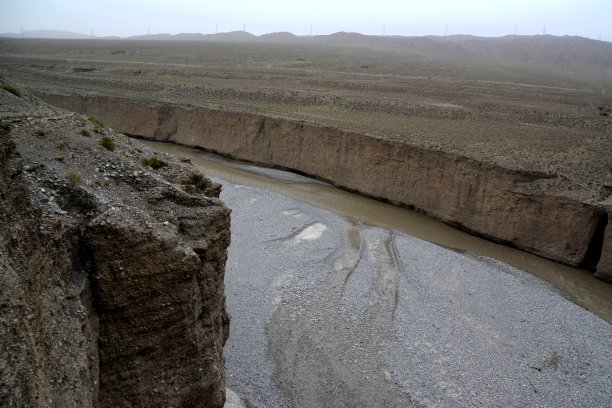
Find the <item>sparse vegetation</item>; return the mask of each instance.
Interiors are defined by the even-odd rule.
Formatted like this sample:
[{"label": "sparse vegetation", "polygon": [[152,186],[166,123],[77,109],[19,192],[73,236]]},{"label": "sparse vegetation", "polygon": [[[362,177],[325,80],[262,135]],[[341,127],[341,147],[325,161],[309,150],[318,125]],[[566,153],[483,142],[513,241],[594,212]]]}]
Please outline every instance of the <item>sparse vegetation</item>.
[{"label": "sparse vegetation", "polygon": [[103,128],[99,126],[97,126],[94,128],[94,132],[99,134],[103,133]]},{"label": "sparse vegetation", "polygon": [[64,162],[65,160],[66,159],[62,156],[59,156],[55,157],[55,160],[60,162]]},{"label": "sparse vegetation", "polygon": [[67,145],[65,140],[63,140],[59,142],[56,146],[56,148],[61,150],[65,148]]},{"label": "sparse vegetation", "polygon": [[106,126],[104,122],[100,119],[95,116],[88,116],[88,118],[87,119],[94,124],[101,128],[105,128]]},{"label": "sparse vegetation", "polygon": [[91,184],[97,187],[99,187],[106,186],[110,184],[110,181],[99,179],[97,179]]},{"label": "sparse vegetation", "polygon": [[167,163],[163,160],[155,156],[151,156],[151,157],[144,159],[143,162],[144,165],[156,170],[163,167],[167,166]]},{"label": "sparse vegetation", "polygon": [[100,145],[110,151],[114,151],[115,149],[115,145],[114,141],[111,137],[107,136],[104,136],[100,141]]},{"label": "sparse vegetation", "polygon": [[191,175],[190,177],[190,181],[192,185],[199,187],[202,184],[204,177],[202,173],[198,171],[194,171]]},{"label": "sparse vegetation", "polygon": [[36,128],[34,132],[35,135],[41,137],[45,136],[47,134],[46,130],[40,128]]},{"label": "sparse vegetation", "polygon": [[87,129],[83,128],[80,130],[80,134],[83,136],[88,137],[91,135],[89,131]]},{"label": "sparse vegetation", "polygon": [[78,184],[81,182],[82,178],[82,174],[77,170],[72,169],[74,170],[70,170],[67,174],[66,176],[67,180],[73,184]]},{"label": "sparse vegetation", "polygon": [[26,168],[26,171],[32,173],[30,172],[34,172],[44,167],[44,164],[42,164],[34,163]]},{"label": "sparse vegetation", "polygon": [[0,86],[3,89],[19,97],[21,97],[21,93],[19,89],[18,89],[12,85],[7,83],[2,83]]},{"label": "sparse vegetation", "polygon": [[182,185],[182,189],[186,192],[188,193],[192,193],[193,192],[195,188],[194,185],[190,184],[184,184],[186,185]]}]

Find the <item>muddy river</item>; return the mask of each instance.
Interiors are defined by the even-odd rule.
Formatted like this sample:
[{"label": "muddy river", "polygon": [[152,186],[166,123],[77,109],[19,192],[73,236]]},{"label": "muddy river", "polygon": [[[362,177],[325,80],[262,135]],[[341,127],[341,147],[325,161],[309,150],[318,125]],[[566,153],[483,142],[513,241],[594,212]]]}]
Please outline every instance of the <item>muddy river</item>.
[{"label": "muddy river", "polygon": [[206,175],[233,183],[257,187],[280,193],[301,201],[333,212],[343,217],[366,224],[399,231],[432,243],[457,251],[464,251],[479,254],[499,260],[531,273],[551,283],[565,293],[576,303],[612,324],[612,285],[606,283],[592,277],[592,273],[583,269],[570,267],[512,248],[479,238],[445,224],[430,217],[411,210],[349,192],[312,179],[225,158],[199,150],[173,144],[147,141],[142,142],[161,151],[188,158],[203,170]]}]

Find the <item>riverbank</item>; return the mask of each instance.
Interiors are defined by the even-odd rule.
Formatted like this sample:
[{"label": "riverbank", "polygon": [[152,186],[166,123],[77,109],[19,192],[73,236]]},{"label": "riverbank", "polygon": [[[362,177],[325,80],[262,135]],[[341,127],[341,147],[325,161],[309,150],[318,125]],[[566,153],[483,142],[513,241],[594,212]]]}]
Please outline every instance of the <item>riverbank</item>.
[{"label": "riverbank", "polygon": [[303,122],[248,113],[220,111],[202,107],[166,104],[113,97],[38,92],[39,96],[51,103],[64,108],[105,118],[114,128],[125,133],[159,141],[170,141],[265,165],[289,169],[322,179],[342,188],[416,209],[461,229],[565,264],[595,269],[601,253],[605,228],[607,224],[607,213],[600,205],[565,195],[559,186],[550,187],[559,181],[557,177],[534,171],[511,169],[438,150],[429,150],[405,143]]},{"label": "riverbank", "polygon": [[[227,384],[254,407],[330,406],[397,407],[426,406],[449,407],[496,406],[605,406],[610,396],[609,360],[602,358],[612,346],[612,326],[567,300],[566,296],[536,277],[508,265],[470,251],[458,251],[431,244],[398,231],[365,224],[358,219],[341,217],[288,196],[283,184],[312,197],[332,196],[331,187],[273,170],[249,169],[256,173],[252,180],[245,170],[207,162],[206,155],[177,146],[154,144],[158,148],[188,159],[223,186],[221,197],[232,210],[232,237],[226,273],[227,304],[232,317],[231,335],[225,348]],[[271,179],[278,181],[279,195],[264,186]]]},{"label": "riverbank", "polygon": [[425,215],[411,210],[349,192],[304,176],[269,168],[254,166],[250,163],[231,160],[196,149],[169,143],[146,141],[140,141],[153,149],[188,159],[203,170],[206,175],[233,184],[249,186],[275,192],[299,201],[331,212],[345,219],[353,220],[358,223],[401,232],[425,241],[462,253],[472,253],[498,260],[535,275],[549,282],[562,292],[574,302],[612,324],[612,285],[594,278],[588,270],[567,266],[503,245],[471,235]]}]

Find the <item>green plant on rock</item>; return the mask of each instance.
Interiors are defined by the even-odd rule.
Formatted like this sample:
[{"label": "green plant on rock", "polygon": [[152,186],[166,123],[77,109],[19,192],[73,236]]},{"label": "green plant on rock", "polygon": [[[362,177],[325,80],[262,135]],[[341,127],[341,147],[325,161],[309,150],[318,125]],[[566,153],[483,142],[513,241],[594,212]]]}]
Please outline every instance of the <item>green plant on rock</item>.
[{"label": "green plant on rock", "polygon": [[87,129],[83,128],[80,130],[80,134],[83,136],[88,137],[90,136],[90,132]]},{"label": "green plant on rock", "polygon": [[114,151],[115,149],[115,145],[114,141],[111,137],[107,136],[103,136],[100,141],[100,145],[110,151]]},{"label": "green plant on rock", "polygon": [[21,93],[19,89],[18,89],[12,85],[7,83],[2,83],[0,86],[3,89],[19,97],[21,97]]},{"label": "green plant on rock", "polygon": [[31,173],[32,172],[36,171],[44,167],[44,164],[42,164],[34,163],[26,168],[26,171]]},{"label": "green plant on rock", "polygon": [[190,181],[192,185],[199,187],[202,183],[204,179],[204,177],[202,173],[198,171],[193,171],[190,177]]},{"label": "green plant on rock", "polygon": [[34,130],[34,135],[42,137],[46,135],[47,133],[44,129],[38,128]]},{"label": "green plant on rock", "polygon": [[151,156],[151,157],[144,159],[143,162],[144,165],[156,170],[163,167],[167,166],[167,163],[163,160],[155,156]]},{"label": "green plant on rock", "polygon": [[73,170],[75,169],[71,170],[67,173],[66,177],[70,183],[71,182],[73,184],[78,184],[81,182],[82,178],[82,177],[81,173],[77,170]]},{"label": "green plant on rock", "polygon": [[95,116],[88,116],[88,120],[99,127],[102,128],[106,127],[105,123],[100,119]]},{"label": "green plant on rock", "polygon": [[182,185],[182,189],[186,192],[188,193],[192,193],[194,191],[195,187],[194,185],[190,184],[184,184],[186,185]]}]

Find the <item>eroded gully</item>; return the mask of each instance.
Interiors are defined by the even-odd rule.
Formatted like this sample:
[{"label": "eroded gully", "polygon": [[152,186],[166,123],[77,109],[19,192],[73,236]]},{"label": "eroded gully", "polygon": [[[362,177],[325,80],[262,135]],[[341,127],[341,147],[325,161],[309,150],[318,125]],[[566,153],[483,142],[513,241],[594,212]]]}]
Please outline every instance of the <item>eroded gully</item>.
[{"label": "eroded gully", "polygon": [[[612,286],[594,279],[587,271],[568,267],[466,234],[421,214],[341,190],[332,186],[289,173],[233,162],[190,148],[156,142],[144,142],[158,150],[188,158],[207,175],[224,184],[223,200],[232,208],[232,240],[226,272],[226,291],[232,322],[230,339],[226,347],[227,384],[253,406],[333,406],[501,406],[552,405],[596,406],[609,397],[611,363],[600,358],[612,348],[612,326],[583,309],[587,309],[608,322],[612,322]],[[559,291],[532,275],[552,283]]]}]

